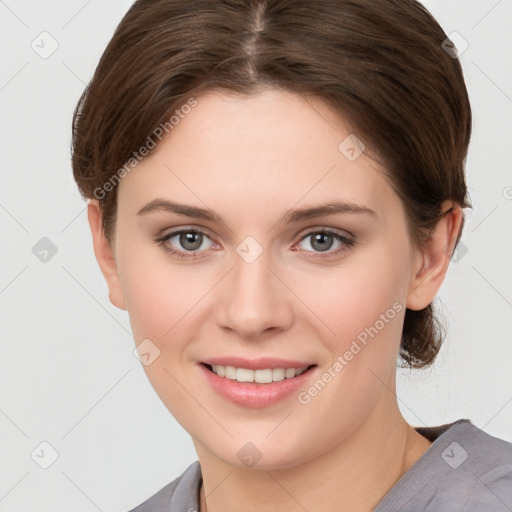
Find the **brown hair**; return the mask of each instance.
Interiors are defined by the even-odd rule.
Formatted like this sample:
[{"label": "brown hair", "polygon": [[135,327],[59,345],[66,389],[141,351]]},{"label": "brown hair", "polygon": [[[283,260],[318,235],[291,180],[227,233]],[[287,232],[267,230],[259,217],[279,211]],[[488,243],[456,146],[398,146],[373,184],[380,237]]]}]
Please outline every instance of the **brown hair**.
[{"label": "brown hair", "polygon": [[[389,181],[404,203],[411,238],[418,247],[422,245],[440,218],[442,201],[452,200],[462,207],[470,207],[464,175],[464,166],[471,133],[471,111],[460,62],[441,47],[447,36],[425,7],[414,0],[224,0],[137,0],[122,19],[102,56],[92,79],[81,96],[73,116],[72,162],[74,176],[83,197],[99,199],[103,231],[111,244],[115,235],[117,191],[116,184],[127,171],[126,162],[139,158],[139,151],[153,141],[157,127],[164,126],[167,133],[172,127],[171,116],[202,92],[213,89],[240,94],[249,94],[267,86],[279,88],[324,101],[351,126],[353,131],[385,166]],[[431,305],[420,311],[406,310],[400,353],[404,362],[412,368],[426,367],[434,361],[445,335]]]}]

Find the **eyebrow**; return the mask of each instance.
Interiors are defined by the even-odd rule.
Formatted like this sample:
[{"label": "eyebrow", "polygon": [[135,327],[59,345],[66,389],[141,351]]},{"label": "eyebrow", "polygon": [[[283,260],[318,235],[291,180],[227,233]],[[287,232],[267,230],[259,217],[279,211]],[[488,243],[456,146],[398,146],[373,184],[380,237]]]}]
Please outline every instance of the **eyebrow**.
[{"label": "eyebrow", "polygon": [[[376,218],[377,215],[375,211],[363,205],[353,203],[339,202],[330,202],[299,209],[293,209],[288,211],[283,215],[282,222],[287,223],[295,223],[327,215],[339,213],[349,213],[368,214]],[[157,211],[164,211],[173,213],[192,218],[215,222],[224,223],[223,219],[211,210],[156,198],[139,210],[138,215],[143,215]]]}]

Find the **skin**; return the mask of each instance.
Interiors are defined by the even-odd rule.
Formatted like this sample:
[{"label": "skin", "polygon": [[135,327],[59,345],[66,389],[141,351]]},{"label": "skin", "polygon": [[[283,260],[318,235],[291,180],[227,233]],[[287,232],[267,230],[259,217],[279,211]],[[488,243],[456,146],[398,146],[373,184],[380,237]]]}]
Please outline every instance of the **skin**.
[{"label": "skin", "polygon": [[[396,366],[405,309],[419,310],[430,304],[441,287],[463,215],[457,204],[438,224],[422,250],[415,248],[408,235],[404,205],[383,176],[381,167],[365,154],[350,162],[337,148],[351,131],[320,101],[307,100],[290,92],[268,89],[250,96],[223,95],[213,91],[198,97],[198,104],[119,185],[116,235],[111,247],[103,235],[97,200],[89,201],[88,214],[96,257],[108,285],[111,303],[128,311],[136,344],[149,337],[161,353],[145,370],[156,392],[176,419],[191,434],[202,468],[201,512],[262,511],[367,511],[375,507],[401,476],[424,454],[431,444],[409,425],[399,411],[395,389]],[[396,301],[404,307],[306,406],[298,402],[296,393],[267,408],[251,409],[228,402],[207,385],[197,363],[205,358],[233,354],[250,358],[266,355],[315,362],[324,373],[362,331],[376,322]],[[352,201],[371,208],[377,215],[337,213],[292,224],[281,223],[285,211],[334,200]],[[155,241],[158,234],[191,227],[208,232],[194,258],[177,259]],[[137,216],[137,212],[156,197],[214,210],[225,222],[212,222],[160,211]],[[314,245],[314,233],[325,227],[355,238],[355,244],[347,247],[335,239],[324,243],[325,252]],[[246,236],[253,237],[264,252],[249,264],[235,250]],[[249,441],[263,454],[254,467],[245,467],[236,454]],[[167,245],[186,254],[178,235],[167,241]]]}]

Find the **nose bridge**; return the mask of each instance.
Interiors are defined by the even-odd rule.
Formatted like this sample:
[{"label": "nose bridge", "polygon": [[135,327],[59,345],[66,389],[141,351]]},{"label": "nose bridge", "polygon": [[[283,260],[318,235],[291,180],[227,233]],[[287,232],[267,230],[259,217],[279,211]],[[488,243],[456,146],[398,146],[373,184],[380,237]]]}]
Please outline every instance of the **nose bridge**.
[{"label": "nose bridge", "polygon": [[291,308],[288,302],[289,298],[285,292],[285,288],[275,276],[271,268],[272,264],[269,250],[263,250],[262,246],[248,236],[237,248],[233,260],[234,267],[225,285],[227,289],[222,303],[218,305],[219,323],[224,327],[237,331],[244,337],[252,337],[272,327],[284,327],[291,319]]}]

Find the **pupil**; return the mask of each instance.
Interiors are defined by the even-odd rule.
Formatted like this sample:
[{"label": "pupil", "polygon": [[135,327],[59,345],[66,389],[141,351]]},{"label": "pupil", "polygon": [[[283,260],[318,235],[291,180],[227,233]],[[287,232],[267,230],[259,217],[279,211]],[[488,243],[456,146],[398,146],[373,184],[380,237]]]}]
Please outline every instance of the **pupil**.
[{"label": "pupil", "polygon": [[[193,250],[197,249],[201,246],[202,238],[201,240],[202,235],[199,233],[188,232],[186,233],[182,233],[180,237],[180,244],[187,250]],[[191,243],[192,247],[188,246],[189,243]]]},{"label": "pupil", "polygon": [[[201,246],[202,238],[202,233],[186,232],[188,233],[182,233],[180,237],[180,242],[183,247],[187,250],[193,250],[197,249]],[[324,233],[318,233],[314,236],[314,240],[312,246],[316,249],[323,251],[330,249],[332,242],[332,235]],[[192,244],[192,247],[188,246],[189,243]]]},{"label": "pupil", "polygon": [[[313,244],[312,245],[315,249],[319,249],[320,251],[329,250],[332,244],[332,235],[323,233],[319,233],[315,235]],[[330,239],[331,244],[327,243],[328,247],[325,246],[325,238]],[[315,247],[315,244],[320,241],[320,243],[319,247]],[[321,243],[322,239],[324,242],[324,244]]]}]

